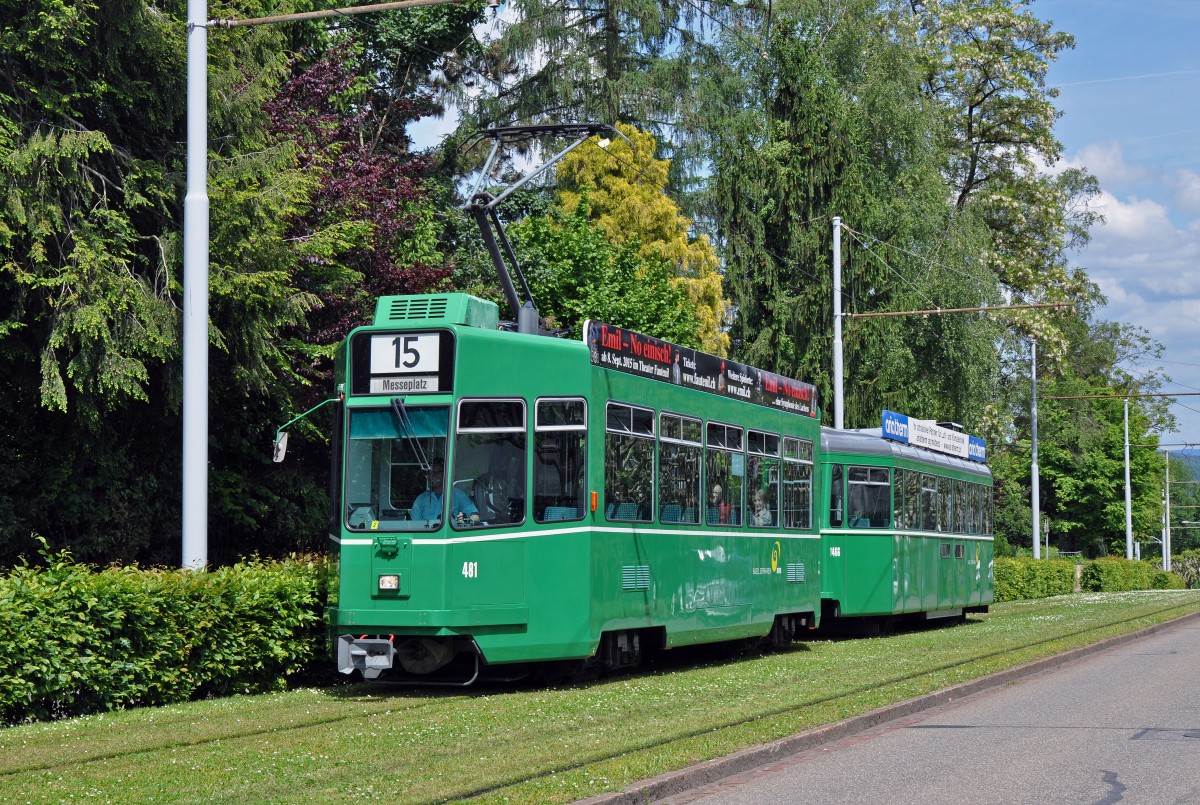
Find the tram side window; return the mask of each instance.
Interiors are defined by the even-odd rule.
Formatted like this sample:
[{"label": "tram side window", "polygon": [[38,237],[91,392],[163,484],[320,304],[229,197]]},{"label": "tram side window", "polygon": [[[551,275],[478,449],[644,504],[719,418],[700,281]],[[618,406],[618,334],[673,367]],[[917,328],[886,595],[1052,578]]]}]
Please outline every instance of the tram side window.
[{"label": "tram side window", "polygon": [[839,527],[843,524],[844,510],[844,498],[843,469],[842,465],[836,464],[831,467],[829,515],[830,526]]},{"label": "tram side window", "polygon": [[659,510],[661,523],[699,524],[701,497],[701,471],[703,458],[702,425],[701,420],[663,412],[660,416],[659,453]]},{"label": "tram side window", "polygon": [[778,435],[750,430],[748,434],[748,451],[747,494],[748,502],[747,523],[752,526],[763,527],[777,526],[780,522],[779,503],[780,463],[780,439]]},{"label": "tram side window", "polygon": [[743,430],[738,427],[710,422],[707,427],[706,477],[708,486],[708,502],[706,508],[706,522],[711,525],[723,524],[741,525],[744,507],[745,455],[743,451]]},{"label": "tram side window", "polygon": [[849,492],[848,510],[849,516],[848,525],[853,528],[878,528],[887,527],[890,523],[891,502],[890,497],[890,471],[886,468],[858,466],[850,466],[848,470]]},{"label": "tram side window", "polygon": [[[452,486],[456,498],[461,491],[471,501],[483,523],[490,525],[504,525],[521,523],[525,520],[527,435],[525,401],[518,399],[460,400],[458,413]],[[452,502],[451,509],[462,508],[464,504]]]},{"label": "tram side window", "polygon": [[972,494],[971,503],[972,520],[970,533],[975,534],[983,534],[983,486],[976,484],[970,484]]},{"label": "tram side window", "polygon": [[935,476],[928,474],[921,474],[921,529],[926,530],[938,530],[937,516],[938,512],[937,501],[937,488]]},{"label": "tram side window", "polygon": [[893,471],[894,484],[893,487],[893,496],[894,502],[893,513],[895,528],[900,529],[908,528],[905,513],[904,504],[905,480],[908,472],[902,469],[898,468]]},{"label": "tram side window", "polygon": [[605,511],[607,520],[647,522],[652,520],[655,446],[654,412],[649,409],[609,402],[606,413],[605,478]]},{"label": "tram side window", "polygon": [[582,399],[541,399],[536,402],[534,448],[534,517],[537,522],[550,522],[582,519],[586,513],[586,474],[587,442],[586,401]]},{"label": "tram side window", "polygon": [[968,533],[969,528],[968,513],[968,484],[960,480],[953,480],[954,501],[953,508],[953,519],[954,525],[953,530],[957,533]]},{"label": "tram side window", "polygon": [[445,461],[448,418],[448,407],[403,407],[398,410],[378,408],[351,410],[345,452],[343,515],[350,530],[428,530],[431,522],[442,518],[440,512],[430,519],[415,520],[410,516],[417,497],[426,491],[429,480],[427,470]]},{"label": "tram side window", "polygon": [[990,535],[993,533],[993,491],[991,487],[984,486],[983,525],[983,534]]},{"label": "tram side window", "polygon": [[922,495],[921,482],[921,473],[910,470],[905,472],[905,497],[906,527],[910,530],[918,530],[922,529],[921,520]]},{"label": "tram side window", "polygon": [[979,489],[978,485],[970,482],[964,482],[966,496],[965,533],[972,534],[978,534],[980,517],[979,508],[981,500],[979,494]]},{"label": "tram side window", "polygon": [[786,529],[807,529],[812,527],[812,496],[813,450],[813,442],[785,437],[782,468],[783,524]]},{"label": "tram side window", "polygon": [[937,478],[939,511],[938,518],[938,529],[944,531],[950,531],[953,525],[952,516],[952,507],[953,495],[951,479],[943,478]]}]

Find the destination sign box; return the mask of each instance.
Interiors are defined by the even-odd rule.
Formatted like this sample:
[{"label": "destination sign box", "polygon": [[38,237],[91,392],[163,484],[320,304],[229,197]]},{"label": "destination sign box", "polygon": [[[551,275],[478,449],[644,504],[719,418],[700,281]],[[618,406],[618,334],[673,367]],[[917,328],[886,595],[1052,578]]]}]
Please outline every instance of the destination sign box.
[{"label": "destination sign box", "polygon": [[810,384],[615,326],[588,320],[583,329],[583,339],[588,346],[593,365],[810,417],[817,416],[816,388]]},{"label": "destination sign box", "polygon": [[385,333],[365,331],[353,335],[351,341],[351,393],[355,395],[399,395],[445,393],[453,390],[454,337],[449,331],[404,332]]},{"label": "destination sign box", "polygon": [[885,439],[920,447],[982,463],[986,461],[986,442],[981,438],[940,426],[931,420],[916,420],[905,415],[885,410],[882,416],[882,434]]}]

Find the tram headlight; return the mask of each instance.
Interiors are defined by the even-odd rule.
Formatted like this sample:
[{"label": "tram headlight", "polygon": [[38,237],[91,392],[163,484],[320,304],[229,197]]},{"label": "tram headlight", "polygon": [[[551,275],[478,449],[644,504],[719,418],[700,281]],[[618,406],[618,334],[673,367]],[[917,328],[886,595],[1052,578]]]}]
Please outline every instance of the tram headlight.
[{"label": "tram headlight", "polygon": [[398,591],[400,576],[397,574],[381,574],[378,578],[378,589],[381,591]]}]

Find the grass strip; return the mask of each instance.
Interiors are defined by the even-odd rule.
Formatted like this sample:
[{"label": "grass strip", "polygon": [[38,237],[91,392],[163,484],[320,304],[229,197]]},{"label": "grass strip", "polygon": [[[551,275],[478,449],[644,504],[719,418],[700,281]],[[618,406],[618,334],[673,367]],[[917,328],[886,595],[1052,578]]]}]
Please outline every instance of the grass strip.
[{"label": "grass strip", "polygon": [[1092,594],[1004,604],[962,626],[866,639],[801,643],[784,653],[658,668],[643,674],[554,689],[481,688],[468,693],[391,692],[360,686],[204,701],[150,710],[138,710],[0,730],[0,799],[7,802],[58,802],[84,798],[100,802],[295,802],[360,799],[421,803],[473,798],[481,802],[563,802],[622,788],[635,781],[1056,653],[1200,610],[1200,591],[1150,591],[1138,593]]}]

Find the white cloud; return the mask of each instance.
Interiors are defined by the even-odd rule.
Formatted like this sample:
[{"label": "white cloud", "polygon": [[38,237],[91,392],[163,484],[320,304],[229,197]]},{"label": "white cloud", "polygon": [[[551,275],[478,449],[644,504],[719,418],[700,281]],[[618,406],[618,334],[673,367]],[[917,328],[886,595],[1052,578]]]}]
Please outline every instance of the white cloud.
[{"label": "white cloud", "polygon": [[1105,191],[1096,206],[1101,210],[1106,221],[1096,234],[1102,233],[1105,237],[1140,241],[1152,238],[1169,237],[1175,233],[1175,227],[1170,221],[1168,208],[1152,200],[1133,197],[1127,202],[1120,201],[1117,196]]},{"label": "white cloud", "polygon": [[1160,340],[1166,342],[1179,336],[1200,338],[1200,222],[1181,228],[1171,221],[1171,209],[1156,201],[1134,197],[1124,201],[1105,191],[1100,205],[1106,218],[1106,224],[1093,230],[1092,241],[1076,261],[1086,267],[1089,275],[1099,286],[1109,301],[1103,317],[1132,323],[1144,327]]},{"label": "white cloud", "polygon": [[1192,213],[1200,213],[1200,175],[1191,169],[1184,169],[1176,176],[1171,178],[1168,183],[1173,189],[1173,204],[1184,211]]},{"label": "white cloud", "polygon": [[1151,172],[1141,165],[1131,165],[1126,162],[1121,144],[1115,141],[1104,141],[1088,145],[1063,163],[1067,167],[1083,168],[1098,178],[1102,186],[1110,188],[1137,184],[1152,178]]}]

